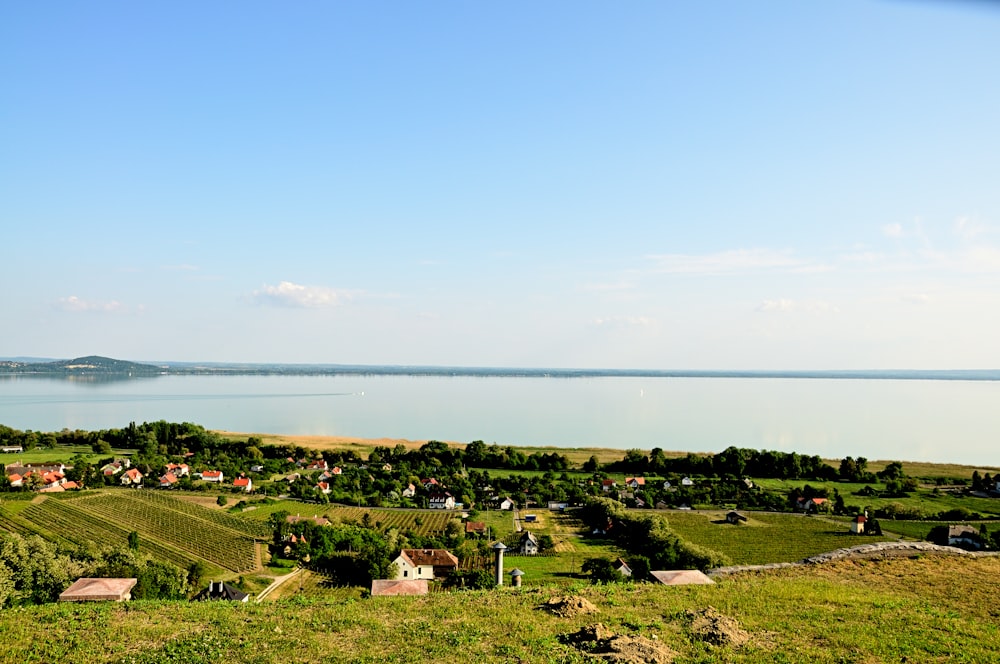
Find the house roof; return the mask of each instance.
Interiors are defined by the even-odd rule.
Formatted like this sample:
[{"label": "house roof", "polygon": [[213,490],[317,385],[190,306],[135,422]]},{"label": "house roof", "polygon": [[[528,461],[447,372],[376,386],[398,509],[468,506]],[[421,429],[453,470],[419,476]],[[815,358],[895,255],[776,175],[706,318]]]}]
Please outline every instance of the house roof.
[{"label": "house roof", "polygon": [[143,476],[141,472],[137,469],[133,468],[125,471],[125,476],[129,478],[130,480],[134,481],[137,479],[141,479]]},{"label": "house roof", "polygon": [[428,579],[409,579],[407,580],[372,580],[371,596],[425,595],[429,592]]},{"label": "house roof", "polygon": [[173,474],[169,472],[160,477],[160,484],[173,484],[177,482],[178,478]]},{"label": "house roof", "polygon": [[318,526],[323,526],[330,525],[330,521],[326,518],[317,516],[311,517],[303,517],[296,515],[290,515],[286,517],[286,522],[294,524],[303,521],[311,521]]},{"label": "house roof", "polygon": [[811,499],[812,503],[816,505],[820,505],[824,504],[828,502],[827,498],[816,497]]},{"label": "house roof", "polygon": [[538,541],[537,537],[530,531],[526,531],[522,534],[521,541],[523,543],[529,541],[537,545]]},{"label": "house roof", "polygon": [[960,538],[972,536],[973,537],[978,537],[978,532],[974,527],[966,525],[949,525],[948,536],[950,538]]},{"label": "house roof", "polygon": [[233,482],[233,487],[244,487],[249,486],[251,482],[251,478],[236,478]]},{"label": "house roof", "polygon": [[715,582],[703,573],[697,570],[662,570],[660,571],[651,571],[650,575],[660,583],[664,585],[714,584]]},{"label": "house roof", "polygon": [[197,601],[213,600],[236,601],[243,602],[247,601],[249,597],[248,593],[243,592],[227,583],[221,582],[211,582],[208,588],[203,590],[193,598]]},{"label": "house roof", "polygon": [[202,472],[202,478],[208,477],[212,477],[214,478],[222,476],[222,471],[212,471],[211,470]]},{"label": "house roof", "polygon": [[626,479],[626,483],[629,484],[635,483],[636,485],[643,486],[645,485],[645,477],[630,477]]},{"label": "house roof", "polygon": [[80,578],[58,596],[60,601],[121,601],[128,598],[131,590],[137,582],[137,578]]},{"label": "house roof", "polygon": [[444,566],[457,567],[458,563],[458,558],[445,549],[403,549],[400,554],[413,566],[426,566],[428,565],[438,567]]},{"label": "house roof", "polygon": [[465,533],[486,533],[486,526],[485,522],[476,522],[468,521],[465,525]]}]

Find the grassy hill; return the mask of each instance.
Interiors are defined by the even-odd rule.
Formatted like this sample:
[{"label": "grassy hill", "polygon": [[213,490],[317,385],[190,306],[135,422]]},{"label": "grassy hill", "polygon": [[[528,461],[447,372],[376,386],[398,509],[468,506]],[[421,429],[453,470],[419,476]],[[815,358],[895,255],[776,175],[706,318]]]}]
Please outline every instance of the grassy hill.
[{"label": "grassy hill", "polygon": [[[616,642],[633,658],[607,658],[603,661],[646,662],[990,662],[1000,660],[1000,632],[995,589],[1000,581],[1000,559],[926,556],[914,559],[860,560],[734,576],[711,586],[670,587],[643,585],[549,587],[433,594],[418,598],[295,600],[251,605],[141,602],[124,605],[53,605],[10,609],[0,613],[0,660],[28,663],[62,661],[86,663],[245,662],[284,664],[291,662],[596,662],[581,649]],[[557,615],[542,608],[551,597],[569,594],[581,608],[591,603],[598,613]],[[601,622],[605,642],[587,642],[580,629]]]}]

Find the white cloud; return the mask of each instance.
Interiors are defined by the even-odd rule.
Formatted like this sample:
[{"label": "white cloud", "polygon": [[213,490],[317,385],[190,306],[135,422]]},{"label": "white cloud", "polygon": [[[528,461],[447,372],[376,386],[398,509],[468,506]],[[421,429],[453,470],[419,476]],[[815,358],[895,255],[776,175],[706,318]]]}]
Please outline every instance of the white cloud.
[{"label": "white cloud", "polygon": [[882,232],[884,236],[891,238],[900,238],[904,236],[904,230],[902,225],[898,223],[890,223],[892,224],[887,224],[882,227]]},{"label": "white cloud", "polygon": [[929,302],[931,299],[930,295],[926,293],[905,293],[900,296],[902,300],[908,302],[916,304],[923,304]]},{"label": "white cloud", "polygon": [[982,235],[991,233],[992,229],[978,220],[967,217],[959,217],[953,223],[953,228],[956,234],[965,239],[973,239]]},{"label": "white cloud", "polygon": [[257,304],[300,308],[326,308],[341,305],[352,298],[352,292],[319,286],[308,286],[282,281],[277,286],[265,285],[261,290],[255,290],[252,294],[252,298]]},{"label": "white cloud", "polygon": [[653,321],[649,318],[644,316],[611,316],[598,318],[593,321],[593,325],[602,326],[628,327],[645,326],[650,325]]},{"label": "white cloud", "polygon": [[110,313],[120,312],[125,310],[125,306],[121,303],[114,300],[106,302],[80,299],[82,298],[72,295],[67,297],[58,299],[54,305],[54,307],[63,311],[76,313],[85,312]]},{"label": "white cloud", "polygon": [[800,301],[782,298],[780,299],[769,299],[762,302],[757,306],[756,311],[763,313],[786,313],[799,312],[813,314],[824,314],[839,313],[839,309],[835,304],[820,300],[810,300]]},{"label": "white cloud", "polygon": [[765,272],[805,272],[824,271],[827,267],[794,256],[791,251],[780,251],[756,248],[732,250],[707,254],[668,254],[652,255],[648,257],[657,262],[656,271],[665,273],[703,275],[734,275]]}]

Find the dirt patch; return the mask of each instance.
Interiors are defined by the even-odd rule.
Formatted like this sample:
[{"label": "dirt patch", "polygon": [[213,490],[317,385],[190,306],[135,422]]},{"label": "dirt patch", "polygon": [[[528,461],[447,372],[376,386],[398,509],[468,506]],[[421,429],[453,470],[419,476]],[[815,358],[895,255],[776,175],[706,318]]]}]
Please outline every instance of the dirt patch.
[{"label": "dirt patch", "polygon": [[656,639],[633,635],[614,634],[601,623],[581,628],[578,632],[561,636],[562,641],[589,655],[591,659],[618,664],[669,664],[675,658],[676,654]]},{"label": "dirt patch", "polygon": [[555,615],[562,617],[571,617],[582,615],[598,613],[599,609],[587,599],[580,597],[564,596],[550,598],[542,607]]},{"label": "dirt patch", "polygon": [[720,613],[714,608],[710,606],[698,611],[687,610],[684,615],[689,622],[689,630],[694,639],[717,646],[724,646],[741,647],[750,641],[750,634],[741,628],[735,619]]}]

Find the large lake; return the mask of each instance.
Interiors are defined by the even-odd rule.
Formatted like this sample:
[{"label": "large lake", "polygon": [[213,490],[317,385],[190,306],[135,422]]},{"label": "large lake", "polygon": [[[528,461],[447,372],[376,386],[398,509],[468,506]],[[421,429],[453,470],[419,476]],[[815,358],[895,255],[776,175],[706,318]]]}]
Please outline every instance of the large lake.
[{"label": "large lake", "polygon": [[493,442],[514,445],[632,448],[717,452],[730,445],[805,453],[837,458],[847,455],[879,459],[921,460],[1000,466],[1000,385],[999,381],[769,378],[674,378],[601,377],[269,376],[164,376],[111,381],[0,376],[0,424],[39,431],[117,428],[134,421],[189,421],[214,429],[248,432]]}]

